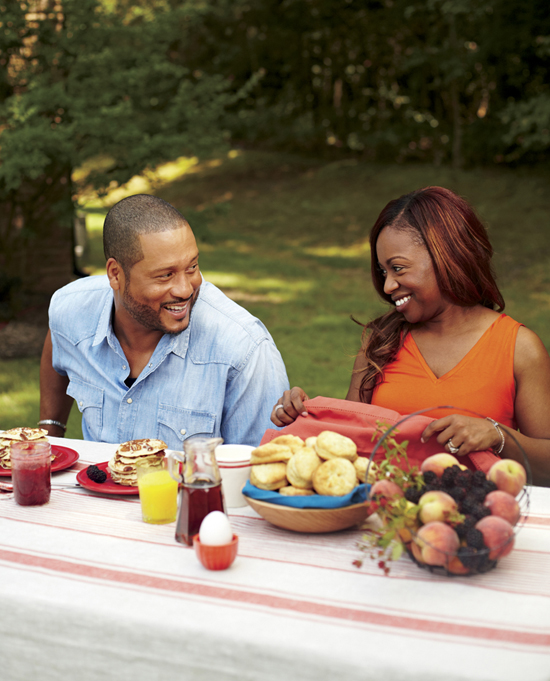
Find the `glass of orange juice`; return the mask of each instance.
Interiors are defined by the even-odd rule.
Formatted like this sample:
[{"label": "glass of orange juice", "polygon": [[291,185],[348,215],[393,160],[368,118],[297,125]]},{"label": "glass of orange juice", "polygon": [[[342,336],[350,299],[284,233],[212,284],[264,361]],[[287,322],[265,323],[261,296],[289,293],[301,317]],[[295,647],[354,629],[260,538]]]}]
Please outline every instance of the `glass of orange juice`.
[{"label": "glass of orange juice", "polygon": [[167,467],[167,460],[163,459],[158,465],[148,466],[136,466],[137,474],[139,495],[142,513],[142,518],[144,522],[155,524],[163,524],[175,522],[177,513],[177,499],[178,483],[171,477]]}]

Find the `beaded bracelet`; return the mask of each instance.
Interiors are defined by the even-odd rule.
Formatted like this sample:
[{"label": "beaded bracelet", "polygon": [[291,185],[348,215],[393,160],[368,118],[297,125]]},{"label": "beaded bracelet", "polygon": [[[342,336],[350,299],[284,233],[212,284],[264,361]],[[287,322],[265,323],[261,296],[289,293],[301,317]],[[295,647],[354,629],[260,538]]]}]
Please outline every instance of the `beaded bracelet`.
[{"label": "beaded bracelet", "polygon": [[489,417],[485,418],[492,423],[496,429],[500,437],[500,444],[497,449],[496,445],[492,450],[497,456],[501,454],[505,445],[505,437],[503,432],[500,426],[496,421]]},{"label": "beaded bracelet", "polygon": [[43,419],[45,420],[41,420],[36,424],[40,426],[43,425],[52,425],[60,427],[64,432],[67,430],[67,426],[59,421],[55,420],[47,419]]}]

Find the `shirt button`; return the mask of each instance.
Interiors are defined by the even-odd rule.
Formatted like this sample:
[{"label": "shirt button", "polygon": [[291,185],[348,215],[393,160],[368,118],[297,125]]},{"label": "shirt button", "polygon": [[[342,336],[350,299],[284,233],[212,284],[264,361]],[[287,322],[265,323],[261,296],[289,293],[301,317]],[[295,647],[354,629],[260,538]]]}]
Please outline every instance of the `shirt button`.
[{"label": "shirt button", "polygon": [[128,398],[127,401],[128,404],[131,404],[132,402],[132,398]]},{"label": "shirt button", "polygon": [[126,370],[127,368],[126,364],[125,366],[124,364],[122,367],[123,370]]},{"label": "shirt button", "polygon": [[149,367],[152,368],[153,364],[151,363],[150,362]]},{"label": "shirt button", "polygon": [[79,403],[79,407],[80,405],[82,408],[83,404],[83,401],[80,401]]},{"label": "shirt button", "polygon": [[180,432],[180,434],[184,435],[186,434],[186,430],[185,429],[181,429]]}]

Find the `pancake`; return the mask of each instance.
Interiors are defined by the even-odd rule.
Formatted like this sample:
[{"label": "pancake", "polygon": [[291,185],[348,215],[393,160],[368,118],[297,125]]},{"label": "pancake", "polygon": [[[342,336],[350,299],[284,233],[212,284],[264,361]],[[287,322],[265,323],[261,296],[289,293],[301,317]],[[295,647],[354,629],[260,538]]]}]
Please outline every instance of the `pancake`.
[{"label": "pancake", "polygon": [[[17,427],[0,433],[0,467],[6,469],[12,469],[10,453],[12,444],[17,441],[30,442],[48,442],[46,437],[47,431],[39,428]],[[52,454],[52,460],[54,458]]]},{"label": "pancake", "polygon": [[48,433],[45,429],[24,427],[18,427],[7,430],[0,434],[0,438],[5,439],[19,441],[28,441],[45,440]]},{"label": "pancake", "polygon": [[122,443],[118,448],[115,454],[108,463],[108,468],[113,482],[126,486],[137,486],[137,466],[142,466],[146,467],[158,465],[165,455],[166,443],[161,440],[145,438]]}]

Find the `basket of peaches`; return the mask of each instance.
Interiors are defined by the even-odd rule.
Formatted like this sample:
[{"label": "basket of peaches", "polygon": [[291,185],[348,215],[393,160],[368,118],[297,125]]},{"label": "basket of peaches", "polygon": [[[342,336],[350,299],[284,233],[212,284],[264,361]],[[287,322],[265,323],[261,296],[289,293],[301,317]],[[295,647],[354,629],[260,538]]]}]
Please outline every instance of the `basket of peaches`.
[{"label": "basket of peaches", "polygon": [[[384,431],[383,425],[379,424],[380,439],[371,456],[371,463],[375,480],[369,493],[370,513],[364,528],[365,534],[357,546],[369,555],[387,575],[390,570],[390,564],[405,552],[421,567],[448,575],[467,575],[487,572],[495,567],[498,561],[513,550],[516,533],[527,518],[529,506],[528,478],[531,474],[526,456],[524,465],[512,459],[499,459],[487,472],[470,470],[455,457],[445,452],[435,454],[423,460],[420,466],[409,465],[407,454],[407,442],[397,443],[395,427]],[[380,446],[385,450],[385,458],[375,467],[372,463],[376,451]],[[358,566],[363,563],[361,558],[353,563]]]}]

